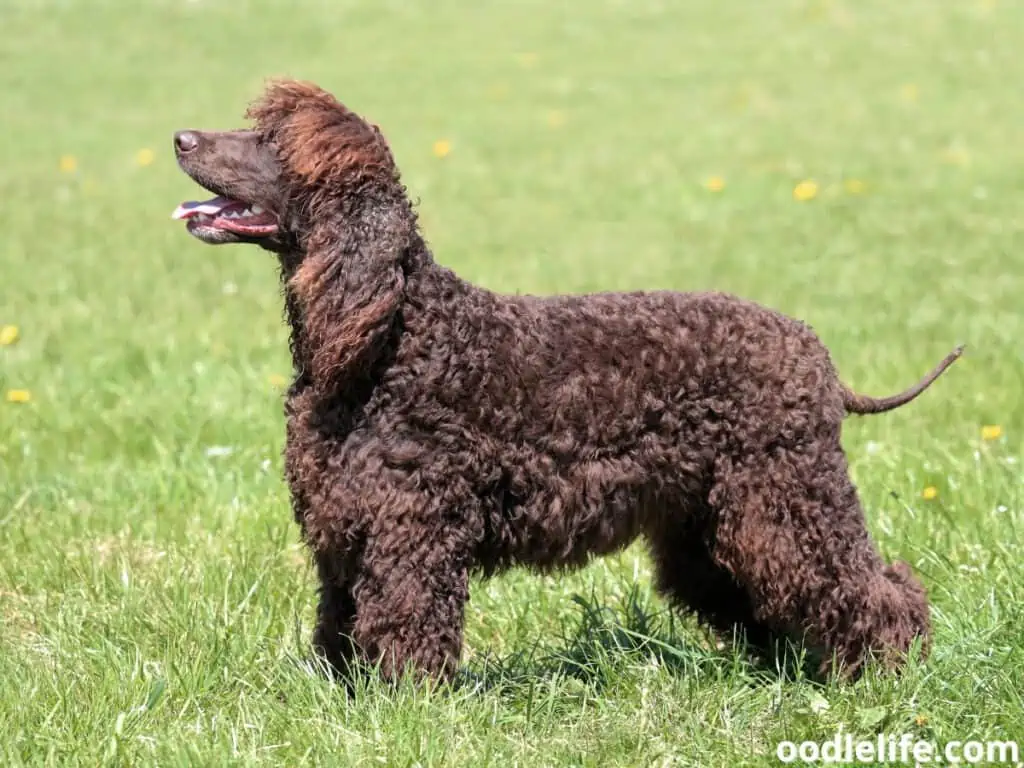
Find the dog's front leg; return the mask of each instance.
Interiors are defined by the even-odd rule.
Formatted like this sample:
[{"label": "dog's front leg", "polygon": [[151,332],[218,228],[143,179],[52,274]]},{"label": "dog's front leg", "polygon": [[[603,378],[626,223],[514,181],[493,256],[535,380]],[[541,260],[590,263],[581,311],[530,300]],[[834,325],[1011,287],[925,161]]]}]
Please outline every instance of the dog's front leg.
[{"label": "dog's front leg", "polygon": [[328,552],[317,552],[315,558],[320,584],[320,597],[317,614],[317,622],[313,637],[313,649],[331,668],[335,673],[347,678],[350,672],[349,667],[356,651],[352,638],[356,612],[356,606],[352,591],[351,576],[343,566],[343,561]]},{"label": "dog's front leg", "polygon": [[367,662],[378,664],[384,677],[394,680],[405,672],[437,679],[450,679],[457,669],[462,647],[464,610],[468,597],[468,576],[473,550],[479,540],[480,521],[470,515],[467,506],[431,498],[423,492],[388,494],[388,507],[381,510],[363,555],[355,588],[356,617],[353,636]]}]

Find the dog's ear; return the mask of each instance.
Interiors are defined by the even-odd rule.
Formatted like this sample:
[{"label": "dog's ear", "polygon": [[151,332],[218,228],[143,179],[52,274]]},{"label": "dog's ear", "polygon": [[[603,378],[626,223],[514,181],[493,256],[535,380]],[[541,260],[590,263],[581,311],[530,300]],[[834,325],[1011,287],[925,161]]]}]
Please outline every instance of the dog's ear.
[{"label": "dog's ear", "polygon": [[274,143],[293,202],[309,221],[301,237],[303,257],[288,279],[288,288],[301,307],[303,356],[316,387],[329,393],[366,369],[373,357],[372,353],[387,335],[404,295],[403,258],[415,235],[415,222],[405,202],[393,156],[380,131],[312,83],[282,80],[270,83],[263,97],[247,112],[265,139]]},{"label": "dog's ear", "polygon": [[289,287],[301,303],[305,339],[314,386],[324,392],[336,391],[343,382],[364,373],[373,356],[372,352],[384,341],[404,297],[405,277],[401,262],[406,244],[401,237],[401,230],[388,228],[354,237],[339,236],[332,227],[326,226],[315,230],[308,239],[306,256],[289,281]]}]

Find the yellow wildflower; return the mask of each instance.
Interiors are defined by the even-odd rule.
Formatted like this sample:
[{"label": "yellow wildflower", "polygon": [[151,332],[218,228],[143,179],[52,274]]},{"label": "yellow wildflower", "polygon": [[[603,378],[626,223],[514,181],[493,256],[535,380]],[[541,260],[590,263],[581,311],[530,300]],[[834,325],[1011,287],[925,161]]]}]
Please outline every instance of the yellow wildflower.
[{"label": "yellow wildflower", "polygon": [[268,378],[269,383],[274,387],[280,389],[284,388],[287,384],[287,380],[285,376],[278,374],[271,374]]},{"label": "yellow wildflower", "polygon": [[31,394],[28,390],[18,389],[12,389],[7,391],[6,396],[6,400],[11,403],[28,403],[31,399]]},{"label": "yellow wildflower", "polygon": [[19,339],[19,330],[17,326],[13,325],[5,325],[0,328],[0,346],[8,346],[13,344]]},{"label": "yellow wildflower", "polygon": [[929,486],[924,488],[921,495],[923,499],[928,501],[933,500],[938,497],[938,490],[933,486]]},{"label": "yellow wildflower", "polygon": [[865,183],[860,179],[853,178],[845,180],[844,187],[847,193],[851,195],[860,195],[864,194],[866,187]]},{"label": "yellow wildflower", "polygon": [[983,440],[990,441],[998,439],[1003,433],[1001,426],[997,425],[985,425],[981,431],[981,436]]},{"label": "yellow wildflower", "polygon": [[65,155],[60,158],[59,167],[61,172],[70,174],[75,172],[78,167],[78,160],[72,155]]},{"label": "yellow wildflower", "polygon": [[750,104],[752,96],[752,88],[745,85],[739,88],[733,95],[731,101],[734,108],[738,110],[742,110],[748,107]]},{"label": "yellow wildflower", "polygon": [[706,189],[712,192],[721,192],[725,187],[725,181],[722,177],[716,176],[711,176],[704,181],[704,185]]},{"label": "yellow wildflower", "polygon": [[909,83],[902,86],[900,90],[900,95],[902,100],[909,103],[915,103],[918,99],[919,93],[917,85],[912,83]]},{"label": "yellow wildflower", "polygon": [[524,68],[533,68],[537,63],[539,57],[537,53],[533,52],[526,52],[519,54],[518,59],[520,65]]},{"label": "yellow wildflower", "polygon": [[948,164],[963,167],[969,166],[971,162],[971,155],[968,149],[961,146],[951,146],[941,152],[941,157],[944,162]]},{"label": "yellow wildflower", "polygon": [[153,150],[148,148],[142,148],[136,153],[135,160],[137,164],[142,167],[148,166],[152,164],[155,158],[155,154]]},{"label": "yellow wildflower", "polygon": [[443,158],[447,156],[451,150],[451,143],[447,140],[442,139],[435,142],[433,146],[433,152],[436,157]]},{"label": "yellow wildflower", "polygon": [[917,714],[914,719],[915,726],[921,727],[925,726],[928,722],[928,717],[922,714]]},{"label": "yellow wildflower", "polygon": [[818,21],[826,18],[832,8],[832,4],[831,0],[819,0],[821,1],[809,3],[805,10],[806,17],[810,20],[814,21]]},{"label": "yellow wildflower", "polygon": [[818,185],[816,181],[812,180],[803,180],[794,187],[792,194],[794,200],[801,202],[812,200],[818,195]]}]

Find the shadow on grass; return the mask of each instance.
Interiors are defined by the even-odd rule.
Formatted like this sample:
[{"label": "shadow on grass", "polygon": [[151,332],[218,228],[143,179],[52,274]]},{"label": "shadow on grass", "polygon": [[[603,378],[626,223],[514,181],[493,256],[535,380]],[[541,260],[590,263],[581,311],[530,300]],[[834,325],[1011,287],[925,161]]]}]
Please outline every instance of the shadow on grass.
[{"label": "shadow on grass", "polygon": [[[572,597],[580,611],[579,620],[568,625],[559,636],[538,643],[528,651],[517,651],[501,656],[486,654],[462,665],[451,688],[472,696],[476,692],[487,692],[514,699],[524,695],[531,701],[539,685],[553,689],[575,684],[592,693],[599,693],[627,678],[630,668],[655,666],[675,677],[696,684],[732,681],[753,687],[794,681],[815,682],[815,677],[801,649],[780,641],[768,652],[749,646],[740,628],[732,638],[718,638],[692,620],[666,608],[654,606],[653,597],[634,586],[617,607],[606,606],[594,595]],[[407,685],[417,688],[412,676],[398,683],[384,683],[374,667],[356,662],[345,675],[329,668],[322,659],[302,653],[292,661],[306,672],[341,684],[351,696],[358,697],[379,686],[390,690]],[[301,631],[296,624],[296,643],[301,646]]]},{"label": "shadow on grass", "polygon": [[691,620],[682,620],[674,611],[652,607],[650,599],[634,586],[617,610],[603,605],[594,597],[574,596],[573,600],[581,609],[580,619],[555,641],[539,644],[529,651],[520,651],[501,656],[485,656],[462,667],[456,683],[460,687],[474,687],[500,692],[534,684],[541,680],[574,679],[598,691],[608,686],[629,666],[655,665],[678,677],[709,680],[742,677],[753,685],[813,678],[809,665],[800,649],[780,641],[768,652],[749,647],[740,628],[732,638],[717,638]]}]

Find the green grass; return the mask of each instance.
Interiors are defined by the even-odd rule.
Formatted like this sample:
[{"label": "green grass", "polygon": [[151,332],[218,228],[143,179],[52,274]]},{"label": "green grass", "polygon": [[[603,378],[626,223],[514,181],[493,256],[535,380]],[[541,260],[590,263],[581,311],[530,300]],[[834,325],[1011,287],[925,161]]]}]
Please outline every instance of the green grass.
[{"label": "green grass", "polygon": [[[772,765],[779,740],[829,739],[839,725],[862,734],[910,732],[931,739],[1024,739],[1024,483],[1024,225],[1021,213],[1024,5],[1006,0],[798,0],[683,2],[374,3],[362,1],[8,0],[0,13],[0,223],[0,322],[19,326],[21,340],[0,350],[0,390],[29,389],[30,403],[0,402],[0,762],[68,764],[581,765]],[[882,394],[904,388],[961,340],[970,354],[915,405],[889,415],[849,421],[844,438],[873,532],[887,556],[908,558],[922,574],[933,598],[934,653],[899,679],[871,675],[856,685],[817,685],[757,668],[732,645],[720,650],[689,619],[670,616],[656,594],[642,546],[557,579],[516,572],[474,587],[466,628],[465,684],[453,691],[389,690],[370,681],[354,700],[316,675],[306,659],[315,591],[281,479],[282,399],[271,378],[289,373],[274,264],[257,248],[205,248],[167,217],[195,189],[173,164],[170,139],[175,128],[234,128],[265,75],[312,78],[384,126],[420,209],[438,260],[494,290],[542,293],[634,288],[725,289],[769,304],[811,323],[831,349],[844,378],[861,391]],[[819,184],[815,200],[794,202],[792,188],[806,178]],[[1000,425],[999,439],[982,441],[983,425]],[[431,149],[442,138],[452,145],[442,160]],[[703,186],[714,175],[726,182],[717,194]],[[61,171],[61,156],[75,157],[75,171]]]}]

